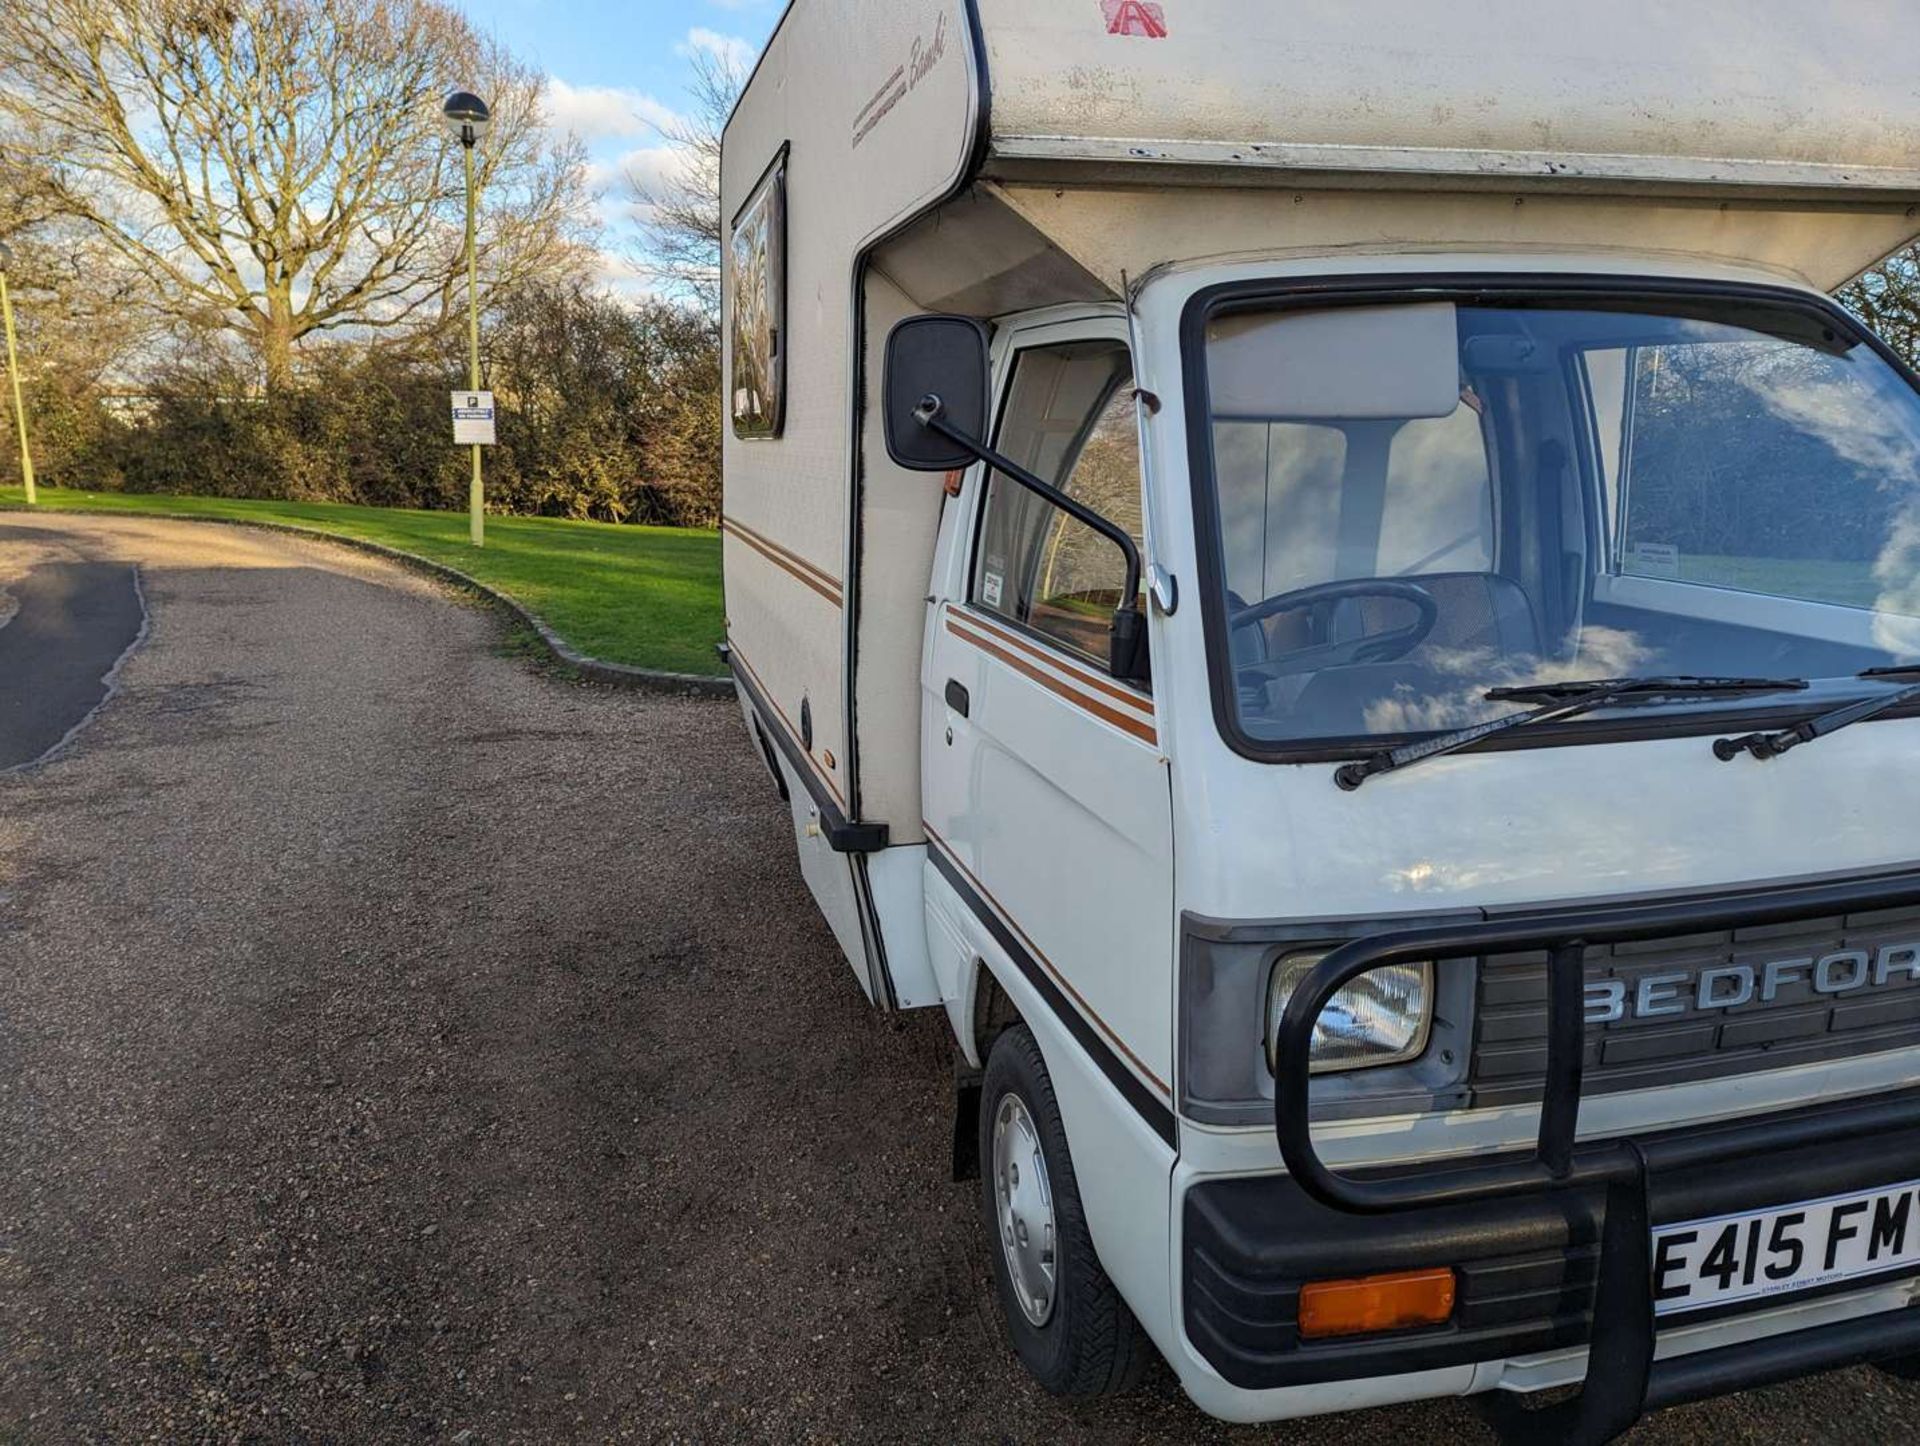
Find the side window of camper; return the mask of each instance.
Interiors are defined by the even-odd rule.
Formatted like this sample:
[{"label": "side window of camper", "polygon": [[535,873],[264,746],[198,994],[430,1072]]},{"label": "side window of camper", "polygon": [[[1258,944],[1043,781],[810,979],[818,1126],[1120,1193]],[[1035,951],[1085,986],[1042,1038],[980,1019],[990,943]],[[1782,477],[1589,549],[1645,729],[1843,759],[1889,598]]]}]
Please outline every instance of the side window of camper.
[{"label": "side window of camper", "polygon": [[785,331],[785,155],[769,170],[734,221],[727,253],[727,287],[730,317],[731,370],[729,380],[732,421],[736,437],[778,437],[783,423],[787,341]]},{"label": "side window of camper", "polygon": [[[1140,470],[1130,357],[1123,342],[1101,340],[1027,349],[1017,355],[998,430],[997,446],[1010,458],[1142,539]],[[971,598],[976,605],[1040,634],[1104,667],[1108,661],[1108,626],[1125,584],[1124,558],[1113,543],[1015,482],[994,473],[989,479],[975,556]]]}]

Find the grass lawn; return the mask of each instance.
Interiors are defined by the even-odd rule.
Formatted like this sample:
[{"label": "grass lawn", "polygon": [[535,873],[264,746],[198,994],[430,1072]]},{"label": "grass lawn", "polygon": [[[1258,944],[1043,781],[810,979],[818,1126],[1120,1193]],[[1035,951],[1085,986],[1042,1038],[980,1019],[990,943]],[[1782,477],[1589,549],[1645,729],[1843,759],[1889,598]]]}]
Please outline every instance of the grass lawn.
[{"label": "grass lawn", "polygon": [[[41,487],[37,496],[44,507],[118,513],[172,514],[279,522],[381,543],[459,569],[526,604],[580,652],[606,661],[709,676],[723,671],[713,646],[723,638],[720,539],[716,531],[489,515],[484,549],[470,546],[466,513],[413,511],[334,504],[115,493]],[[22,490],[0,487],[0,509],[23,505]]]},{"label": "grass lawn", "polygon": [[1886,590],[1874,577],[1872,562],[1750,558],[1734,556],[1683,555],[1679,562],[1679,577],[1684,581],[1871,610]]}]

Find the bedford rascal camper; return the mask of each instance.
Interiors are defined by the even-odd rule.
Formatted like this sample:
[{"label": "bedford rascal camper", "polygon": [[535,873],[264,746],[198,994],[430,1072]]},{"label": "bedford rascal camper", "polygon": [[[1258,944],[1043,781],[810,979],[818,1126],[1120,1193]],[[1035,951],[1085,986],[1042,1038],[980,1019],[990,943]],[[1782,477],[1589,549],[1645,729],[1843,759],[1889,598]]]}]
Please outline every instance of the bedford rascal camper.
[{"label": "bedford rascal camper", "polygon": [[1875,0],[1270,6],[1257,0],[794,0],[724,133],[727,648],[749,734],[790,808],[801,868],[861,988],[879,1009],[944,1009],[958,1046],[956,1166],[972,1171],[1011,1348],[1056,1393],[1119,1390],[1156,1350],[1206,1412],[1248,1421],[1471,1393],[1512,1426],[1554,1440],[1606,1440],[1651,1408],[1920,1348],[1920,398],[1913,373],[1828,293],[1920,232],[1920,27]]}]

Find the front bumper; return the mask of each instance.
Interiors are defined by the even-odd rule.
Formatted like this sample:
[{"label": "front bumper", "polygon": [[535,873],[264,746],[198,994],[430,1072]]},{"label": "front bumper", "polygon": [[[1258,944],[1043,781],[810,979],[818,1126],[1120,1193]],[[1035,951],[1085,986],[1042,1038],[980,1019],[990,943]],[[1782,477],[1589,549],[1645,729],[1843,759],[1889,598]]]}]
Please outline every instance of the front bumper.
[{"label": "front bumper", "polygon": [[[1182,1215],[1182,1316],[1189,1343],[1225,1381],[1247,1391],[1396,1375],[1586,1346],[1592,1332],[1597,1263],[1607,1210],[1608,1189],[1596,1186],[1382,1214],[1355,1214],[1320,1203],[1288,1177],[1202,1180],[1185,1193]],[[1771,1206],[1920,1177],[1920,1089],[1744,1122],[1739,1127],[1754,1143],[1736,1159],[1659,1168],[1662,1157],[1681,1159],[1730,1128],[1678,1131],[1644,1138],[1652,1225]],[[1443,1326],[1362,1338],[1304,1341],[1297,1329],[1298,1289],[1307,1281],[1444,1265],[1457,1269],[1455,1317]],[[1740,1380],[1736,1361],[1687,1372],[1688,1399],[1770,1379],[1833,1365],[1920,1348],[1920,1312],[1901,1312],[1902,1325],[1877,1314],[1854,1343],[1840,1324],[1726,1348],[1749,1356],[1755,1378]],[[1828,1123],[1865,1111],[1895,1124],[1862,1149],[1859,1136],[1786,1150],[1767,1149],[1765,1138],[1789,1126]],[[1920,1273],[1918,1266],[1865,1281],[1844,1282],[1769,1300],[1666,1317],[1675,1328],[1694,1326],[1846,1293]],[[1648,1392],[1647,1406],[1671,1403],[1662,1387]]]},{"label": "front bumper", "polygon": [[[1524,1428],[1532,1435],[1580,1443],[1610,1441],[1651,1408],[1920,1345],[1920,1312],[1884,1316],[1879,1332],[1840,1322],[1758,1343],[1759,1337],[1655,1363],[1666,1322],[1656,1315],[1650,1241],[1659,1223],[1793,1204],[1830,1191],[1906,1183],[1920,1160],[1920,1092],[1911,1088],[1685,1129],[1582,1140],[1578,1131],[1585,1055],[1582,996],[1585,949],[1721,930],[1797,924],[1811,918],[1920,907],[1920,873],[1908,872],[1715,897],[1579,906],[1522,917],[1411,928],[1353,941],[1328,954],[1297,986],[1280,1021],[1276,1046],[1275,1127],[1280,1151],[1301,1197],[1328,1209],[1344,1235],[1367,1224],[1388,1242],[1396,1229],[1419,1231],[1445,1219],[1460,1236],[1443,1244],[1476,1252],[1464,1277],[1471,1297],[1447,1329],[1456,1339],[1372,1341],[1373,1370],[1387,1374],[1393,1346],[1434,1352],[1463,1351],[1453,1364],[1507,1352],[1500,1337],[1533,1332],[1544,1348],[1585,1340],[1587,1365],[1579,1396],[1534,1414]],[[1348,1175],[1329,1168],[1312,1138],[1311,1037],[1319,1015],[1342,986],[1372,968],[1426,959],[1481,958],[1502,949],[1539,950],[1546,987],[1546,1053],[1537,1145],[1530,1154],[1441,1160],[1407,1169]],[[1233,1305],[1231,1281],[1217,1281],[1213,1308]],[[1218,1321],[1191,1321],[1223,1342]],[[1293,1360],[1317,1348],[1295,1338]],[[1338,1274],[1371,1273],[1384,1267],[1365,1263]],[[1197,1271],[1189,1302],[1208,1287]],[[1545,1251],[1506,1250],[1545,1239]]]}]

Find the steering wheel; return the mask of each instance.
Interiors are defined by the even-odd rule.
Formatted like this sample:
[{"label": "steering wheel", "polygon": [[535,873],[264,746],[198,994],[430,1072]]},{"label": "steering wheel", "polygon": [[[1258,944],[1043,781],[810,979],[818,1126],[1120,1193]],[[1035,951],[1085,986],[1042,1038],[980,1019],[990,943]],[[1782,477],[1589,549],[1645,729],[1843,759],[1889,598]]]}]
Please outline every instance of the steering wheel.
[{"label": "steering wheel", "polygon": [[1341,642],[1320,643],[1288,651],[1281,656],[1238,666],[1238,674],[1272,678],[1356,664],[1392,661],[1407,654],[1430,634],[1438,621],[1438,606],[1429,591],[1414,582],[1384,579],[1356,579],[1329,582],[1287,592],[1248,606],[1237,607],[1229,616],[1230,631],[1275,615],[1356,597],[1385,597],[1407,602],[1416,609],[1417,617],[1403,626]]}]

